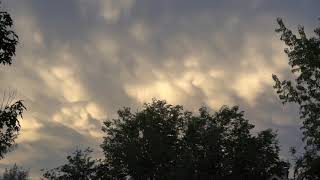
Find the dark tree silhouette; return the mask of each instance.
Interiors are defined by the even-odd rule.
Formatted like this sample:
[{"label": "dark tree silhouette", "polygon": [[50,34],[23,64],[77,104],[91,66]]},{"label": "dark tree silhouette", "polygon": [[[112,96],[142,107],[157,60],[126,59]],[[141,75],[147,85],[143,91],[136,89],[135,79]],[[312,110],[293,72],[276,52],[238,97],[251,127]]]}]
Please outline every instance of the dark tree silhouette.
[{"label": "dark tree silhouette", "polygon": [[[42,170],[46,172],[44,172],[43,177],[50,180],[85,180],[100,179],[96,177],[98,172],[97,168],[101,168],[101,170],[106,167],[101,163],[91,157],[90,154],[93,151],[89,149],[84,149],[86,150],[77,150],[67,157],[67,164],[65,164],[61,166],[51,170]],[[101,172],[98,173],[101,174]],[[103,177],[102,174],[101,177]]]},{"label": "dark tree silhouette", "polygon": [[11,150],[14,146],[15,140],[17,137],[20,130],[20,124],[18,119],[20,115],[20,117],[22,117],[22,113],[25,108],[21,101],[18,101],[11,105],[5,105],[4,108],[0,109],[0,158],[3,158],[5,153],[6,153]]},{"label": "dark tree silhouette", "polygon": [[257,136],[254,136],[249,132],[255,127],[247,121],[243,116],[243,112],[239,111],[238,107],[231,108],[224,106],[217,112],[212,115],[208,112],[206,108],[200,108],[200,116],[195,116],[189,121],[184,140],[187,146],[183,156],[181,164],[182,170],[187,167],[188,171],[184,171],[184,178],[191,179],[249,179],[267,179],[275,174],[279,175],[283,175],[285,169],[289,165],[279,159],[279,149],[278,142],[276,138],[277,135],[269,129],[264,131],[259,132]]},{"label": "dark tree silhouette", "polygon": [[28,180],[29,175],[29,171],[24,169],[23,168],[18,166],[15,163],[14,166],[8,169],[5,169],[5,172],[4,172],[2,177],[1,180]]},{"label": "dark tree silhouette", "polygon": [[179,152],[182,151],[183,145],[184,121],[190,114],[183,114],[181,106],[172,106],[167,104],[163,101],[156,101],[151,104],[146,104],[143,110],[135,114],[131,113],[129,107],[118,111],[119,118],[112,121],[108,121],[104,122],[103,130],[106,134],[102,147],[105,153],[106,159],[110,160],[111,165],[116,172],[113,173],[119,178],[129,175],[137,179],[159,178],[170,179],[170,174],[175,174],[174,169],[176,161],[179,157]]},{"label": "dark tree silhouette", "polygon": [[300,117],[303,122],[302,130],[304,135],[303,139],[306,143],[305,148],[305,154],[297,159],[295,169],[295,175],[299,177],[299,179],[318,180],[320,179],[320,106],[320,27],[314,30],[316,36],[308,38],[302,26],[298,26],[298,36],[294,34],[291,30],[286,27],[281,19],[278,19],[279,28],[275,31],[282,34],[280,39],[287,45],[285,52],[288,55],[289,61],[293,75],[293,81],[288,80],[280,81],[276,75],[272,75],[275,82],[274,88],[275,88],[280,98],[284,104],[290,102],[298,104],[300,108]]},{"label": "dark tree silhouette", "polygon": [[184,111],[182,106],[175,106],[168,104],[164,101],[155,100],[149,104],[145,104],[142,110],[133,114],[128,107],[118,111],[118,118],[104,122],[103,130],[106,134],[102,146],[106,159],[108,159],[112,169],[108,171],[116,178],[130,177],[134,179],[148,180],[155,179],[248,179],[266,179],[270,177],[274,174],[282,175],[288,164],[279,159],[279,148],[275,133],[270,130],[261,131],[257,136],[253,136],[250,131],[255,127],[247,121],[243,116],[243,112],[239,111],[238,107],[223,107],[217,112],[210,114],[206,108],[199,109],[199,115],[195,115],[190,112]]},{"label": "dark tree silhouette", "polygon": [[[11,102],[12,98],[10,95],[6,103],[3,97],[1,108],[0,106],[0,158],[3,158],[5,153],[9,151],[14,147],[14,143],[20,130],[20,126],[18,118],[22,117],[22,113],[25,108],[22,101],[18,101],[12,104]],[[16,46],[18,42],[18,37],[12,29],[13,22],[10,15],[6,11],[1,11],[0,14],[0,64],[6,65],[7,64],[11,65],[13,56],[15,55]]]},{"label": "dark tree silhouette", "polygon": [[[18,37],[12,28],[13,24],[13,21],[9,13],[1,10],[0,13],[0,63],[2,63],[4,65],[9,64],[7,65],[11,65],[12,63],[12,59],[15,54],[16,48],[16,46],[18,42]],[[0,3],[1,5],[1,1]]]}]

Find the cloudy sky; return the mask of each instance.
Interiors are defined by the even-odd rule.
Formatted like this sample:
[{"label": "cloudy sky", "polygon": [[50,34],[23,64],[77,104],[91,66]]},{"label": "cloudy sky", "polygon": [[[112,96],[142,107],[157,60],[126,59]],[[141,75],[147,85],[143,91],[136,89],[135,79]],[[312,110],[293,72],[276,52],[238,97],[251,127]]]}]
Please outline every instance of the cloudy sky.
[{"label": "cloudy sky", "polygon": [[114,117],[120,107],[129,106],[136,110],[145,102],[153,98],[166,99],[169,103],[185,105],[185,109],[195,111],[201,106],[207,106],[214,110],[223,105],[239,105],[246,113],[246,117],[256,125],[256,129],[273,128],[278,130],[282,149],[281,156],[288,158],[288,147],[293,146],[301,147],[298,114],[295,106],[282,106],[272,88],[273,82],[271,76],[273,72],[282,77],[290,76],[283,44],[274,30],[277,26],[276,18],[281,16],[289,27],[293,28],[302,23],[310,34],[318,24],[320,0],[147,0],[3,0],[2,6],[13,16],[16,32],[21,38],[14,63],[11,67],[1,66],[0,76],[1,92],[17,91],[17,98],[24,99],[28,110],[21,121],[22,131],[18,139],[18,148],[0,161],[0,169],[14,163],[30,168],[33,176],[37,176],[42,168],[52,168],[64,162],[66,156],[77,147],[94,147],[99,156],[99,145],[102,140],[101,121]]}]

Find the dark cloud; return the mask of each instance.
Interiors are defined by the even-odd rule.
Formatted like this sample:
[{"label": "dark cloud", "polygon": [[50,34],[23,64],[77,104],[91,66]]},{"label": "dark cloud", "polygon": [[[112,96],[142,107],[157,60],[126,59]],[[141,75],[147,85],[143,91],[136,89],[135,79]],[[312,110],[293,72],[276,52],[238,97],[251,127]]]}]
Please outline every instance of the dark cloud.
[{"label": "dark cloud", "polygon": [[[33,174],[37,174],[41,168],[53,167],[62,162],[66,154],[77,145],[97,147],[101,139],[100,125],[102,120],[113,117],[118,109],[124,106],[138,108],[145,101],[149,101],[153,97],[166,99],[171,103],[180,103],[185,105],[186,109],[195,110],[204,105],[216,110],[222,104],[231,105],[237,104],[246,112],[246,117],[256,124],[257,130],[268,128],[278,129],[284,157],[288,157],[287,149],[291,146],[299,146],[299,121],[296,107],[283,107],[273,92],[271,74],[276,73],[283,77],[290,77],[286,57],[283,52],[283,46],[275,32],[277,17],[283,17],[292,28],[299,24],[304,24],[309,33],[315,27],[319,4],[318,0],[308,1],[289,0],[280,2],[276,0],[265,1],[261,0],[240,1],[236,0],[203,0],[199,1],[189,0],[99,0],[87,1],[83,0],[51,1],[32,0],[28,1],[14,0],[4,0],[3,5],[14,17],[17,31],[20,36],[20,43],[15,64],[11,67],[1,67],[0,80],[3,86],[18,90],[20,97],[26,100],[28,108],[24,122],[30,122],[22,132],[18,149],[10,154],[1,164],[1,168],[16,162],[31,168]],[[26,158],[22,152],[29,152],[32,156]]]}]

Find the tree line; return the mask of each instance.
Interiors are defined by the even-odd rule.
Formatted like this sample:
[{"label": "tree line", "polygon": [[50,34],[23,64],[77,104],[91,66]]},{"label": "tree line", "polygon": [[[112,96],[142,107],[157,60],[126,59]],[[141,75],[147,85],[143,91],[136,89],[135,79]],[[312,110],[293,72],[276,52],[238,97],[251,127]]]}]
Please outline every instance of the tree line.
[{"label": "tree line", "polygon": [[[300,106],[300,118],[303,123],[301,128],[305,145],[303,155],[297,155],[295,148],[290,148],[295,161],[291,164],[279,157],[280,148],[276,132],[271,129],[266,129],[256,133],[252,132],[254,125],[250,123],[238,106],[223,106],[218,110],[213,112],[204,107],[200,107],[198,112],[194,113],[186,110],[180,105],[172,105],[163,100],[154,99],[149,103],[145,103],[140,111],[133,112],[128,106],[119,110],[115,119],[104,120],[102,130],[104,134],[103,142],[101,146],[105,157],[101,159],[92,158],[90,148],[77,150],[67,157],[67,163],[53,169],[42,169],[42,179],[57,180],[95,180],[124,179],[145,180],[182,179],[205,180],[209,179],[220,180],[267,180],[272,176],[287,177],[290,166],[294,169],[294,179],[303,180],[320,180],[320,58],[320,28],[315,28],[313,37],[307,37],[303,27],[299,26],[297,35],[285,26],[282,20],[278,19],[279,28],[275,31],[280,34],[280,40],[284,42],[287,47],[284,51],[288,55],[289,63],[294,80],[280,80],[276,75],[272,75],[275,83],[273,87],[283,103],[294,103]],[[4,158],[7,152],[14,150],[15,142],[20,130],[19,118],[26,108],[21,100],[13,103],[3,100],[0,111],[0,158]],[[0,65],[11,65],[19,38],[13,30],[13,21],[7,11],[0,11]],[[7,180],[24,180],[29,178],[28,171],[15,165],[5,171],[0,179]]]}]

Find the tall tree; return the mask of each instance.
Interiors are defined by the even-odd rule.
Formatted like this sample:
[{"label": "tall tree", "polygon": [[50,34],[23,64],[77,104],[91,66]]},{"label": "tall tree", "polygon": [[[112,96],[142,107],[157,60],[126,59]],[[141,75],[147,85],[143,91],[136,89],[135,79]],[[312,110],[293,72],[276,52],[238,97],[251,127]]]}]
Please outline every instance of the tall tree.
[{"label": "tall tree", "polygon": [[[1,107],[0,108],[0,158],[3,158],[5,153],[11,150],[14,146],[15,139],[16,139],[20,130],[19,116],[22,117],[23,110],[25,110],[25,106],[23,105],[22,101],[18,101],[14,103],[11,103],[11,96],[9,96],[7,101],[4,103],[6,97],[3,98]],[[9,13],[4,11],[0,11],[0,64],[7,65],[12,65],[12,58],[15,56],[16,46],[18,42],[18,37],[12,28],[13,24],[13,21]]]},{"label": "tall tree", "polygon": [[14,166],[8,169],[5,169],[5,172],[4,172],[2,177],[1,180],[28,180],[29,178],[29,171],[24,169],[21,167],[20,167],[15,164],[14,165]]},{"label": "tall tree", "polygon": [[121,178],[129,176],[135,179],[147,180],[156,179],[250,179],[266,179],[275,174],[281,175],[287,164],[279,159],[279,148],[275,133],[270,130],[261,131],[256,137],[250,133],[254,126],[250,124],[238,107],[223,107],[218,111],[211,115],[206,108],[200,108],[199,116],[187,111],[183,111],[183,106],[175,106],[168,104],[164,101],[155,100],[149,104],[145,104],[142,110],[133,114],[128,107],[118,111],[118,118],[104,122],[103,130],[106,134],[102,145],[106,158],[110,161],[110,165],[113,169],[115,178]]},{"label": "tall tree", "polygon": [[303,139],[305,142],[305,152],[303,156],[298,158],[296,162],[295,173],[301,179],[316,180],[320,179],[320,110],[320,27],[314,30],[315,36],[311,37],[307,36],[302,26],[298,26],[298,35],[295,35],[291,30],[286,27],[281,19],[278,19],[279,28],[275,31],[281,34],[281,39],[287,46],[284,51],[288,56],[292,74],[293,74],[293,80],[286,80],[280,81],[276,75],[272,75],[275,82],[274,87],[280,98],[284,104],[290,102],[298,104],[300,108],[300,117],[303,122],[302,130],[304,135]]},{"label": "tall tree", "polygon": [[183,147],[183,141],[182,139],[184,131],[184,121],[190,114],[182,112],[182,106],[172,106],[163,101],[155,101],[151,104],[146,104],[143,110],[134,114],[133,114],[128,107],[118,111],[119,118],[112,121],[108,121],[104,122],[103,131],[107,134],[102,145],[106,158],[110,161],[112,167],[114,167],[116,178],[121,178],[129,175],[137,179],[169,179],[174,173],[174,167],[178,158],[179,154]]},{"label": "tall tree", "polygon": [[45,171],[43,175],[43,177],[49,180],[86,180],[101,179],[101,178],[97,178],[97,173],[98,171],[100,175],[101,173],[101,177],[107,177],[102,173],[97,170],[98,166],[101,170],[104,169],[105,171],[107,166],[103,166],[103,164],[99,165],[97,160],[93,159],[89,154],[93,151],[90,149],[86,149],[84,150],[77,150],[67,157],[67,163],[56,168],[49,170],[43,170]]}]

